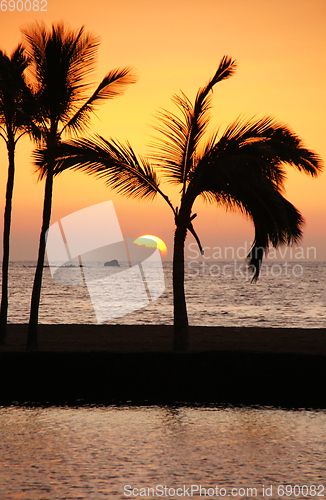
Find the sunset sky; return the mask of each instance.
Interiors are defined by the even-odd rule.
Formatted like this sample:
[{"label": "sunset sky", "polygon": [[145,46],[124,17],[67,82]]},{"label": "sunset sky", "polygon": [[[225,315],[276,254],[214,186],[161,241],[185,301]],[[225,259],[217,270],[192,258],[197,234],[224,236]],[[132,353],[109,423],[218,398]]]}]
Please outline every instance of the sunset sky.
[{"label": "sunset sky", "polygon": [[[21,40],[20,29],[36,21],[44,21],[48,26],[62,20],[75,30],[84,25],[86,30],[102,38],[98,53],[98,66],[94,76],[94,88],[108,71],[116,67],[133,66],[139,78],[138,82],[128,88],[123,96],[104,103],[93,118],[90,131],[122,141],[129,140],[136,152],[143,154],[151,152],[148,146],[156,132],[152,127],[155,113],[161,108],[176,111],[170,97],[181,90],[193,101],[198,89],[214,74],[223,55],[229,55],[238,62],[236,75],[214,87],[212,116],[210,132],[217,128],[221,131],[239,115],[249,118],[270,115],[287,124],[302,138],[306,146],[326,158],[326,131],[325,122],[326,100],[326,0],[122,0],[118,1],[96,0],[47,0],[47,12],[0,12],[0,48],[10,54]],[[123,198],[104,186],[103,182],[79,173],[66,172],[54,181],[52,223],[77,210],[108,200],[113,200],[124,237],[137,237],[144,234],[153,234],[163,239],[168,248],[167,260],[171,260],[174,225],[171,209],[161,200],[140,203]],[[38,182],[30,156],[32,149],[29,139],[23,138],[17,145],[11,245],[11,260],[36,260],[42,213],[44,182]],[[285,195],[302,213],[306,221],[302,247],[317,247],[317,260],[326,260],[326,173],[312,179],[289,168]],[[198,217],[193,223],[205,247],[249,246],[253,236],[251,221],[238,214],[232,214],[208,205],[196,203]],[[7,172],[6,148],[3,140],[0,144],[0,210],[3,210]],[[176,204],[178,191],[168,186],[166,190]],[[194,241],[188,236],[187,245]]]}]

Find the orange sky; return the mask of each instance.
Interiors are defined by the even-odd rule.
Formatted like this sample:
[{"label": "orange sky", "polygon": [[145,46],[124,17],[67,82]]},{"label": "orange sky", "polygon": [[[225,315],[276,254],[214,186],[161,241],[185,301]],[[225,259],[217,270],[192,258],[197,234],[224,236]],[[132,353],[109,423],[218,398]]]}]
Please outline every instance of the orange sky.
[{"label": "orange sky", "polygon": [[[62,20],[75,29],[83,25],[101,38],[95,82],[99,81],[110,69],[127,65],[133,66],[139,76],[138,84],[129,87],[124,96],[103,104],[92,123],[92,131],[124,141],[128,139],[138,153],[146,154],[153,130],[151,126],[155,112],[161,107],[173,110],[170,97],[181,89],[193,100],[197,91],[215,71],[222,56],[227,54],[238,61],[236,76],[215,86],[212,115],[212,128],[223,128],[241,114],[247,117],[271,115],[288,124],[304,141],[307,146],[326,158],[325,124],[326,38],[326,0],[277,0],[272,2],[257,0],[121,0],[115,3],[102,0],[47,0],[47,12],[0,12],[0,48],[10,53],[20,40],[20,28],[36,20],[49,24]],[[78,173],[64,173],[54,184],[52,222],[74,211],[105,200],[113,199],[124,237],[136,237],[142,234],[155,234],[165,241],[169,249],[167,258],[171,259],[174,224],[169,207],[159,200],[152,203],[126,200],[104,187],[103,183]],[[28,138],[17,144],[17,164],[13,208],[11,260],[36,260],[42,212],[44,184],[37,181],[30,158],[31,147]],[[326,260],[325,222],[326,218],[326,173],[316,180],[288,169],[287,197],[303,214],[306,220],[305,233],[302,246],[317,246],[317,260]],[[198,215],[195,226],[204,246],[240,246],[251,241],[253,231],[250,223],[240,215],[231,214],[200,203],[196,208]],[[3,207],[7,169],[6,149],[3,140],[0,144],[0,211]],[[187,244],[193,242],[189,236]]]}]

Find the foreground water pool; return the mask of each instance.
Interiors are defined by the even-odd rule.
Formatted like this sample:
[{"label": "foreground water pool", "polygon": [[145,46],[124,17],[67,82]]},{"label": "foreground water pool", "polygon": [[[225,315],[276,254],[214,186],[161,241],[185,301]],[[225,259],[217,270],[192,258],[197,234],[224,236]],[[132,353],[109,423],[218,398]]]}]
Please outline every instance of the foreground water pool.
[{"label": "foreground water pool", "polygon": [[255,408],[130,407],[27,408],[14,407],[0,408],[0,500],[54,500],[83,499],[92,500],[134,498],[190,498],[220,498],[224,496],[235,498],[323,498],[326,494],[326,412],[294,411],[263,408]]}]

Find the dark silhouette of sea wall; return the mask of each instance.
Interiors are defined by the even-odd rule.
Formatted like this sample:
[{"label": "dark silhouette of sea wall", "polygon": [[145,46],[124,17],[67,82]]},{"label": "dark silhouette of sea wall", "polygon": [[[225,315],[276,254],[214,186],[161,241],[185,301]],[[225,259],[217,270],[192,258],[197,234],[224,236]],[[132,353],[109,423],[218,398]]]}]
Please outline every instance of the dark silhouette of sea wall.
[{"label": "dark silhouette of sea wall", "polygon": [[0,390],[0,405],[9,405],[14,403],[47,405],[122,404],[147,405],[151,404],[176,405],[184,404],[261,405],[289,408],[326,408],[326,356],[318,355],[282,353],[267,353],[244,351],[208,351],[187,353],[159,352],[118,353],[102,352],[0,352],[0,375],[2,382]]}]

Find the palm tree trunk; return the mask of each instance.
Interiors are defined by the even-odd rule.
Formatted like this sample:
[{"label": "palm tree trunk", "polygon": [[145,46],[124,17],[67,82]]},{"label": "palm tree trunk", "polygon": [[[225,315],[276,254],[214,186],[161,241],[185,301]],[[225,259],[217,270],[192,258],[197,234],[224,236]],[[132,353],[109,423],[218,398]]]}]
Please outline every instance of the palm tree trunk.
[{"label": "palm tree trunk", "polygon": [[173,284],[174,306],[174,330],[173,345],[174,351],[181,352],[189,351],[190,347],[190,343],[188,327],[188,320],[185,296],[184,279],[184,247],[187,230],[187,223],[182,224],[179,219],[175,232],[174,241],[173,268]]},{"label": "palm tree trunk", "polygon": [[28,329],[27,348],[28,351],[38,351],[38,319],[40,299],[43,274],[46,242],[46,233],[49,227],[51,215],[52,201],[53,175],[53,165],[49,165],[49,169],[47,175],[45,189],[43,212],[43,217],[42,228],[40,236],[39,250],[32,294],[29,325]]},{"label": "palm tree trunk", "polygon": [[4,216],[3,247],[2,276],[2,294],[1,301],[0,324],[0,344],[4,344],[6,340],[7,328],[8,304],[8,284],[9,262],[10,233],[11,223],[12,198],[14,183],[14,175],[15,167],[14,163],[15,147],[14,136],[10,133],[8,133],[8,140],[7,144],[9,165],[6,192],[6,202]]}]

